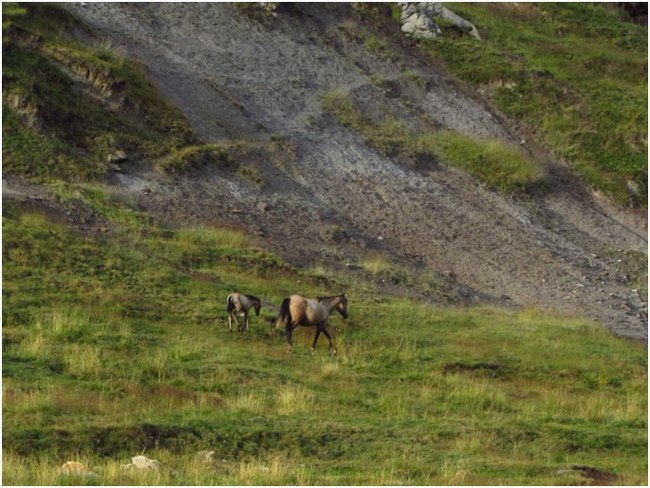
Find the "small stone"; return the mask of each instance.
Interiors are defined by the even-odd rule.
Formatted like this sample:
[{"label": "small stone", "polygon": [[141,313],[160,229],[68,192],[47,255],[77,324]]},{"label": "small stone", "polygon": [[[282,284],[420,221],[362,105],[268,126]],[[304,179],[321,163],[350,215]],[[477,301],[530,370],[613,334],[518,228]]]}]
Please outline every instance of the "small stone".
[{"label": "small stone", "polygon": [[144,456],[134,456],[131,460],[131,464],[135,467],[139,469],[158,469],[161,467],[161,463],[158,460],[150,459]]},{"label": "small stone", "polygon": [[107,162],[110,164],[119,164],[127,161],[128,157],[126,153],[122,150],[116,150],[108,155],[107,158]]}]

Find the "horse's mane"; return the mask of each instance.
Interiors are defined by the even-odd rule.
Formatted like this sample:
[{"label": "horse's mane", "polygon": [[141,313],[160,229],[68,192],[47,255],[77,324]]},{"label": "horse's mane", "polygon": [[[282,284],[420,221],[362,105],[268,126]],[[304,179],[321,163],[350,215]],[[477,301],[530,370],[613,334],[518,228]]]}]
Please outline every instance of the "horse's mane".
[{"label": "horse's mane", "polygon": [[319,302],[330,299],[339,298],[343,296],[341,295],[335,295],[333,296],[319,296],[315,298],[319,301]]},{"label": "horse's mane", "polygon": [[258,297],[251,295],[245,295],[248,299],[252,300],[261,301]]}]

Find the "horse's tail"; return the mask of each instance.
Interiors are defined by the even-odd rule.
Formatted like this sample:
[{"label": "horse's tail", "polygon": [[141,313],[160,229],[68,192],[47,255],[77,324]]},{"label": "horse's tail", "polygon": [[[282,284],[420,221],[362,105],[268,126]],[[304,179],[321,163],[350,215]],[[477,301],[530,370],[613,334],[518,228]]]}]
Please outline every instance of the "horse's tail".
[{"label": "horse's tail", "polygon": [[232,294],[229,294],[226,301],[227,303],[227,312],[229,313],[233,311],[236,307],[234,301],[232,297]]},{"label": "horse's tail", "polygon": [[280,309],[280,313],[276,322],[275,328],[278,329],[283,327],[290,323],[291,319],[290,310],[290,298],[288,297],[283,300]]}]

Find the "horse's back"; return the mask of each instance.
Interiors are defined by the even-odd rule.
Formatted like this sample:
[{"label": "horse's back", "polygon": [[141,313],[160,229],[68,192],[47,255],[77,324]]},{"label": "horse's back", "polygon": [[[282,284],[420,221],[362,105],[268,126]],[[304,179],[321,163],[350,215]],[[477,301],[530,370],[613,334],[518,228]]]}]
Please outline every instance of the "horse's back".
[{"label": "horse's back", "polygon": [[237,311],[241,311],[244,306],[248,303],[248,299],[243,295],[239,293],[235,292],[228,295],[227,299],[227,303],[228,311],[236,310]]},{"label": "horse's back", "polygon": [[290,303],[291,315],[294,321],[303,325],[316,325],[319,323],[327,320],[328,315],[324,308],[317,299],[307,298],[300,295],[292,295],[289,297]]}]

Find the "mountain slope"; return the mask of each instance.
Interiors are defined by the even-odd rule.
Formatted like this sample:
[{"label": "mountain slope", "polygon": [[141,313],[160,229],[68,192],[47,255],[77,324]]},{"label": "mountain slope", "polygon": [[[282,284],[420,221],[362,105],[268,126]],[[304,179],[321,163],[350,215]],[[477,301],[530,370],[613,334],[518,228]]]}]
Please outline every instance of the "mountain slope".
[{"label": "mountain slope", "polygon": [[[118,190],[132,194],[146,209],[176,221],[229,222],[249,228],[264,243],[301,266],[357,264],[368,256],[377,256],[413,269],[430,268],[461,283],[465,301],[484,299],[591,315],[620,335],[647,337],[644,307],[624,268],[644,268],[647,243],[643,222],[636,225],[594,197],[561,165],[527,141],[528,150],[546,167],[547,184],[526,199],[504,197],[465,174],[434,162],[419,168],[381,154],[322,110],[322,94],[335,89],[349,94],[366,113],[380,119],[388,115],[412,126],[425,121],[475,136],[494,137],[517,145],[521,139],[492,111],[398,37],[389,35],[345,5],[296,4],[260,21],[233,4],[172,5],[90,4],[83,6],[69,4],[69,8],[97,31],[98,38],[109,39],[113,47],[144,64],[151,76],[206,142],[242,141],[249,146],[269,144],[286,149],[273,160],[248,156],[249,177],[208,168],[196,174],[167,178],[143,169],[115,175]],[[384,39],[378,48],[368,48],[368,38]]]}]

